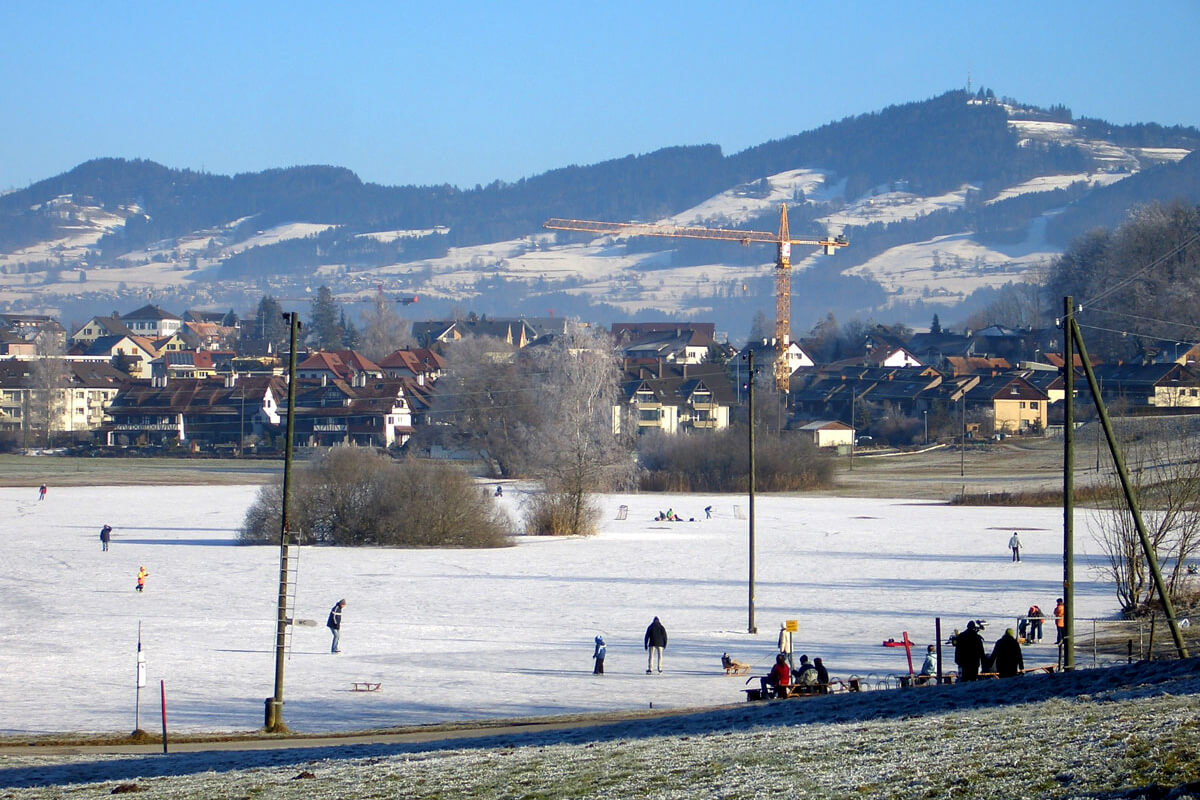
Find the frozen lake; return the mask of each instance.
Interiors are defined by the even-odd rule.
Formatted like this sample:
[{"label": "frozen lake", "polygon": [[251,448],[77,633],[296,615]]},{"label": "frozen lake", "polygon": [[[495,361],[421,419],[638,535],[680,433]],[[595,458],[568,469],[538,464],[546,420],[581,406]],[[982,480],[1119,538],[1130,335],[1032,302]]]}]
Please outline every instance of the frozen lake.
[{"label": "frozen lake", "polygon": [[[296,626],[285,673],[285,722],[295,731],[322,732],[459,720],[609,710],[704,706],[740,702],[744,679],[722,675],[718,659],[723,651],[766,672],[784,619],[799,620],[795,655],[821,656],[834,676],[906,673],[904,649],[880,646],[905,631],[921,645],[933,642],[935,617],[942,617],[944,634],[973,618],[989,619],[988,645],[1034,602],[1049,613],[1062,586],[1062,509],[949,507],[920,501],[759,496],[756,503],[756,635],[748,634],[748,528],[744,495],[601,495],[600,535],[583,539],[519,538],[515,547],[487,551],[300,548],[295,618],[318,623]],[[139,623],[150,683],[141,696],[141,727],[158,726],[160,680],[165,682],[170,728],[177,731],[254,730],[263,723],[263,700],[273,693],[279,548],[237,546],[236,531],[257,486],[53,487],[39,503],[36,487],[0,489],[5,525],[0,577],[7,623],[0,632],[0,735],[22,735],[66,731],[129,732],[135,725],[135,661]],[[1094,569],[1096,547],[1082,511],[1076,525],[1076,619],[1114,615],[1114,593]],[[647,676],[642,634],[657,614],[670,634],[662,675]],[[347,598],[340,655],[331,655],[325,617],[338,598]],[[601,632],[609,643],[605,676],[592,676],[592,638]],[[1027,647],[1026,663],[1054,663],[1054,646]],[[1026,545],[1021,563],[1012,563],[1006,544],[1014,530]],[[500,501],[516,516],[525,495],[513,488]],[[694,522],[653,522],[656,513],[669,507]],[[97,533],[104,522],[114,527],[111,549],[102,553]],[[150,572],[145,593],[133,591],[140,564]],[[378,692],[351,692],[355,681],[381,682]]]}]

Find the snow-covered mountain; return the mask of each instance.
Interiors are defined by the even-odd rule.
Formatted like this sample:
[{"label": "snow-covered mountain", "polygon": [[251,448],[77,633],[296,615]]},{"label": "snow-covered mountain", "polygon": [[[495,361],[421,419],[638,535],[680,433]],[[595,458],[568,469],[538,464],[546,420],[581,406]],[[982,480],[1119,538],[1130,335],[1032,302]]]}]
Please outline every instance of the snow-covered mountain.
[{"label": "snow-covered mountain", "polygon": [[[334,202],[265,213],[252,203],[220,222],[195,228],[174,221],[166,238],[142,243],[133,230],[162,222],[161,202],[141,201],[132,190],[122,204],[85,186],[43,197],[49,191],[73,188],[66,175],[0,199],[9,206],[0,239],[0,308],[85,316],[146,297],[183,306],[247,309],[264,293],[300,300],[324,283],[344,302],[376,294],[420,296],[419,316],[435,316],[459,307],[490,314],[573,314],[600,321],[658,316],[713,320],[738,339],[755,310],[773,311],[772,246],[640,240],[552,233],[531,222],[506,226],[518,235],[463,234],[465,214],[494,214],[522,190],[534,194],[572,167],[493,192],[498,199],[479,212],[492,187],[456,196],[469,212],[359,216],[349,220]],[[897,169],[864,169],[811,161],[757,175],[747,163],[782,165],[794,156],[761,158],[775,143],[716,161],[741,181],[694,202],[664,201],[656,205],[676,207],[637,221],[677,225],[774,230],[781,203],[792,209],[792,236],[846,234],[852,244],[831,258],[794,249],[793,325],[803,331],[826,311],[922,324],[935,312],[947,319],[982,303],[988,289],[1024,279],[1049,265],[1065,246],[1062,232],[1049,236],[1057,218],[1103,195],[1108,206],[1150,201],[1200,200],[1200,183],[1191,153],[1200,136],[1192,129],[1114,128],[1092,120],[1062,121],[1035,109],[988,101],[988,113],[1003,113],[1011,164],[969,170],[990,174],[934,182],[921,174],[919,159],[896,156]],[[530,219],[562,202],[569,217],[575,190],[557,191],[542,207],[527,202],[520,210]],[[173,213],[199,201],[179,188]],[[916,127],[898,137],[940,136],[935,127]],[[833,124],[854,131],[872,121],[865,117]],[[960,104],[983,105],[983,100],[958,92]],[[1126,201],[1120,193],[1131,181],[1139,187]],[[1020,161],[1025,153],[1063,156]],[[863,189],[865,176],[888,177]],[[367,193],[393,190],[356,184]],[[805,159],[803,135],[794,158]],[[1094,225],[1116,224],[1097,215]],[[420,218],[421,225],[395,225]]]}]

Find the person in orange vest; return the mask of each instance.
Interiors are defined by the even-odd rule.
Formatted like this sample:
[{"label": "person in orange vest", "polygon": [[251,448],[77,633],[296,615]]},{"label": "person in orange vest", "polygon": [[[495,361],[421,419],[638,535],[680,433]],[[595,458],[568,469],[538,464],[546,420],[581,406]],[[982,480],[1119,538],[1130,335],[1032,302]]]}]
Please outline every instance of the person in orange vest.
[{"label": "person in orange vest", "polygon": [[1054,613],[1057,635],[1056,644],[1061,644],[1064,640],[1065,610],[1064,602],[1062,598],[1057,598]]},{"label": "person in orange vest", "polygon": [[145,580],[149,574],[144,566],[140,566],[137,578],[136,591],[140,592],[144,592]]}]

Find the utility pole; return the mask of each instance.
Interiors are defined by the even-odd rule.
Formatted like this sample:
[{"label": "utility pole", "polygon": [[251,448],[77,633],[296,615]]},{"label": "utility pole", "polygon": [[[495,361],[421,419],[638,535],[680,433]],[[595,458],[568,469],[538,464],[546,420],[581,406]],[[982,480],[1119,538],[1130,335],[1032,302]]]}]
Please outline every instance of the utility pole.
[{"label": "utility pole", "polygon": [[1074,360],[1072,330],[1074,307],[1073,298],[1067,295],[1064,299],[1064,316],[1062,322],[1064,338],[1063,354],[1064,364],[1064,427],[1063,532],[1063,595],[1064,611],[1061,662],[1064,669],[1071,670],[1075,667],[1074,651],[1073,620],[1074,616],[1073,583],[1074,550],[1073,540],[1074,490],[1073,470],[1074,466]]},{"label": "utility pole", "polygon": [[296,381],[296,353],[298,334],[301,325],[296,312],[284,312],[283,317],[290,325],[290,341],[284,477],[283,483],[280,546],[280,561],[277,626],[275,650],[275,670],[274,695],[267,702],[264,727],[270,732],[286,732],[287,728],[283,721],[285,648],[288,622],[287,598],[288,594],[289,548],[292,538],[290,527],[289,505],[294,432]]},{"label": "utility pole", "polygon": [[749,408],[748,433],[748,456],[749,464],[748,487],[749,491],[748,506],[748,633],[753,634],[757,633],[755,621],[755,490],[756,486],[755,447],[755,418],[754,395],[755,372],[752,347],[748,352],[748,404]]}]

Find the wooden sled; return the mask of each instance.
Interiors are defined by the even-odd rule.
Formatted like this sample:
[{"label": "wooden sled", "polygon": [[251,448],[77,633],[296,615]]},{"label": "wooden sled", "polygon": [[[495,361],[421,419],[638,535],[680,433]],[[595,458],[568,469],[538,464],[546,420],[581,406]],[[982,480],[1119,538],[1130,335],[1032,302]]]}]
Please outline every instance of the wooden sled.
[{"label": "wooden sled", "polygon": [[381,686],[381,682],[352,682],[352,691],[357,692],[371,692],[378,691]]}]

